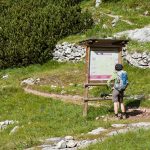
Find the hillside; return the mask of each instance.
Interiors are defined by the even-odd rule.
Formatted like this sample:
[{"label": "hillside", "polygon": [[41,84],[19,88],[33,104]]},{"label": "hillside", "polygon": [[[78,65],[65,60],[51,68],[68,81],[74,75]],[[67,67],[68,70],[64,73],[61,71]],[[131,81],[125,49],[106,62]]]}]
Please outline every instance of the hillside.
[{"label": "hillside", "polygon": [[[88,115],[85,119],[82,115],[82,103],[81,99],[74,102],[73,95],[82,98],[84,91],[83,87],[85,78],[85,65],[84,61],[76,63],[68,62],[59,62],[50,60],[42,64],[35,64],[24,67],[9,68],[0,70],[0,150],[5,150],[16,149],[20,150],[34,147],[33,149],[51,150],[50,145],[53,143],[49,140],[55,140],[59,137],[64,140],[65,136],[69,135],[73,136],[75,141],[80,141],[84,143],[93,142],[92,140],[96,139],[100,142],[84,149],[92,150],[107,149],[113,150],[118,149],[149,149],[150,142],[148,139],[150,135],[150,125],[146,125],[142,128],[137,128],[137,125],[130,129],[128,133],[122,128],[115,129],[111,124],[124,124],[129,126],[133,123],[145,122],[149,124],[150,122],[150,70],[149,68],[145,69],[135,67],[130,65],[126,62],[124,62],[124,69],[128,72],[129,80],[129,86],[126,91],[125,103],[126,107],[130,110],[128,119],[124,120],[115,120],[113,117],[113,105],[111,101],[103,101],[91,102],[89,108]],[[79,4],[84,12],[87,10],[91,12],[94,22],[93,26],[77,34],[73,34],[61,39],[58,43],[68,42],[78,44],[78,42],[92,37],[103,38],[113,37],[116,33],[128,30],[141,29],[150,25],[150,0],[139,1],[141,0],[105,0],[97,7],[95,7],[95,0],[84,0]],[[130,39],[127,49],[130,52],[136,51],[141,52],[150,52],[150,42],[140,42]],[[102,93],[111,93],[105,85],[104,87],[92,88],[90,90],[90,95],[94,97],[98,96]],[[99,127],[105,128],[106,129],[104,133],[95,135],[89,135],[88,132]],[[126,133],[106,138],[105,133],[113,132],[116,130],[124,133]],[[35,95],[30,93],[25,92],[24,88],[36,91]],[[47,97],[38,96],[36,92],[47,94]],[[136,100],[137,96],[145,95],[140,100]],[[69,96],[69,100],[63,100],[63,96]],[[118,19],[115,24],[111,22],[118,17]],[[22,82],[28,79],[29,84],[24,83]],[[37,147],[43,145],[46,147]],[[128,38],[124,36],[120,38]],[[133,132],[135,127],[137,130]]]},{"label": "hillside", "polygon": [[[95,1],[93,0],[86,0],[81,3],[81,6],[84,12],[86,9],[91,12],[94,22],[94,26],[83,34],[78,34],[70,36],[66,38],[59,42],[65,41],[72,42],[78,42],[92,37],[99,38],[104,38],[111,37],[116,33],[123,31],[129,30],[140,29],[150,25],[150,7],[149,9],[150,2],[147,0],[142,1],[138,0],[126,0],[110,1],[102,2],[99,7],[95,7]],[[129,52],[130,51],[150,51],[150,42],[142,43],[144,42],[138,43],[137,41],[131,40],[130,41],[128,47]],[[114,22],[116,18],[115,26],[113,23],[113,20]]]}]

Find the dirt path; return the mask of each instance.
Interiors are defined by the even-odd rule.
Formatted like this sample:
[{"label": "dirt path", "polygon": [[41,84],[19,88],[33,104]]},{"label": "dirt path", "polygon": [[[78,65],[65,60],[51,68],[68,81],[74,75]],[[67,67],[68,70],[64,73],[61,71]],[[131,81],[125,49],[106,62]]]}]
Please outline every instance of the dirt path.
[{"label": "dirt path", "polygon": [[121,21],[122,21],[130,25],[134,25],[135,24],[131,22],[131,21],[123,19],[122,18],[121,20],[122,16],[109,14],[102,12],[101,13],[101,14],[114,18],[119,17]]},{"label": "dirt path", "polygon": [[56,100],[60,100],[64,102],[69,102],[75,104],[82,105],[82,103],[83,97],[79,96],[65,95],[55,94],[43,92],[31,89],[26,87],[25,89],[24,87],[24,91],[27,93],[34,94],[35,95],[44,97],[49,98],[54,98]]}]

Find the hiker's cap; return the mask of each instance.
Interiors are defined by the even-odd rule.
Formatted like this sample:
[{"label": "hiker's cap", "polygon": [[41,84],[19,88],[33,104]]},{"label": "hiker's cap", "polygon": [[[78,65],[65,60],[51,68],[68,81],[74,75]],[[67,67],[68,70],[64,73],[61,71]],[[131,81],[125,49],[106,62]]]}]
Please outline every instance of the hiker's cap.
[{"label": "hiker's cap", "polygon": [[123,69],[123,65],[121,64],[116,64],[115,66],[115,70],[119,71]]}]

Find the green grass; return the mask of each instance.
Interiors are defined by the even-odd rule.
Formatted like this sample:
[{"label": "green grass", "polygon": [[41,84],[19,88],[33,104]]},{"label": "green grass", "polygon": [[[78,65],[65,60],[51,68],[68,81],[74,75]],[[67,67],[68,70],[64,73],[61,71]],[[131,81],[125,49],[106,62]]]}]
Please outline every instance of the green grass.
[{"label": "green grass", "polygon": [[142,130],[139,130],[135,132],[130,132],[126,134],[121,134],[110,138],[105,140],[104,142],[90,146],[89,147],[84,149],[85,150],[101,150],[99,149],[106,150],[117,150],[115,149],[122,150],[140,150],[142,149],[149,150],[150,146],[150,141],[148,140],[150,136],[150,130],[146,130],[140,129]]},{"label": "green grass", "polygon": [[[27,67],[18,68],[2,70],[0,72],[0,77],[8,73],[9,79],[0,79],[0,101],[1,99],[0,108],[0,121],[9,120],[14,120],[19,121],[19,130],[13,135],[9,135],[9,134],[13,127],[18,124],[11,125],[5,130],[2,132],[0,132],[0,149],[22,149],[36,145],[40,143],[39,140],[40,139],[57,136],[62,136],[71,135],[79,137],[80,133],[86,133],[91,130],[97,127],[102,126],[106,128],[110,126],[113,121],[105,122],[101,120],[97,121],[94,119],[98,116],[107,114],[112,115],[113,113],[113,106],[111,101],[96,102],[102,105],[98,108],[89,107],[88,115],[86,119],[82,117],[82,106],[65,103],[47,98],[38,97],[31,94],[25,94],[21,87],[20,82],[24,79],[31,77],[36,78],[40,78],[43,85],[41,86],[38,85],[33,88],[43,91],[50,91],[53,93],[60,93],[62,89],[67,91],[67,94],[77,94],[82,95],[84,91],[83,85],[85,77],[84,68],[85,70],[85,64],[82,62],[76,64],[74,63],[59,63],[51,61],[41,65],[31,65]],[[144,94],[148,94],[150,89],[147,81],[149,81],[149,70],[147,69],[144,70],[125,65],[125,69],[129,75],[129,82],[134,84],[129,85],[129,89],[127,89],[127,94],[139,94],[144,92]],[[100,92],[108,92],[108,89],[105,87],[101,87],[90,90],[91,96],[98,96]],[[148,107],[150,106],[150,101],[145,101],[141,102],[141,106]],[[52,84],[57,86],[60,85],[56,90],[51,91],[50,87]],[[128,121],[119,121],[127,123]],[[137,84],[137,82],[141,83],[143,84]],[[73,83],[72,86],[68,84]],[[46,88],[41,89],[42,86]],[[127,104],[131,102],[130,100]],[[64,89],[61,87],[64,86]]]},{"label": "green grass", "polygon": [[[95,121],[95,117],[99,115],[103,115],[108,112],[108,108],[104,107],[98,108],[97,109],[90,107],[89,114],[87,119],[82,117],[82,107],[77,105],[62,103],[64,102],[56,101],[51,99],[34,96],[29,94],[25,94],[22,90],[16,88],[16,90],[5,92],[0,97],[1,101],[0,106],[1,107],[0,112],[0,116],[1,116],[0,120],[14,120],[19,121],[19,124],[15,124],[8,127],[7,129],[0,133],[0,149],[21,149],[33,146],[34,145],[39,144],[39,140],[45,138],[51,137],[71,135],[75,136],[79,134],[87,132],[99,126],[109,127],[110,123],[99,121]],[[13,135],[9,135],[12,128],[17,125],[19,125],[19,131]]]}]

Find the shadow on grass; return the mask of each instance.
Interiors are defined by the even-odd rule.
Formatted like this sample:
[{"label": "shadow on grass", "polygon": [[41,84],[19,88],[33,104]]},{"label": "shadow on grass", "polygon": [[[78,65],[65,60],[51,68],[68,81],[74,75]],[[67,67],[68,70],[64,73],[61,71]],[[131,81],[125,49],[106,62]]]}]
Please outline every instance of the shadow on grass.
[{"label": "shadow on grass", "polygon": [[141,103],[141,100],[133,100],[131,101],[127,101],[126,106],[126,108],[139,108]]}]

